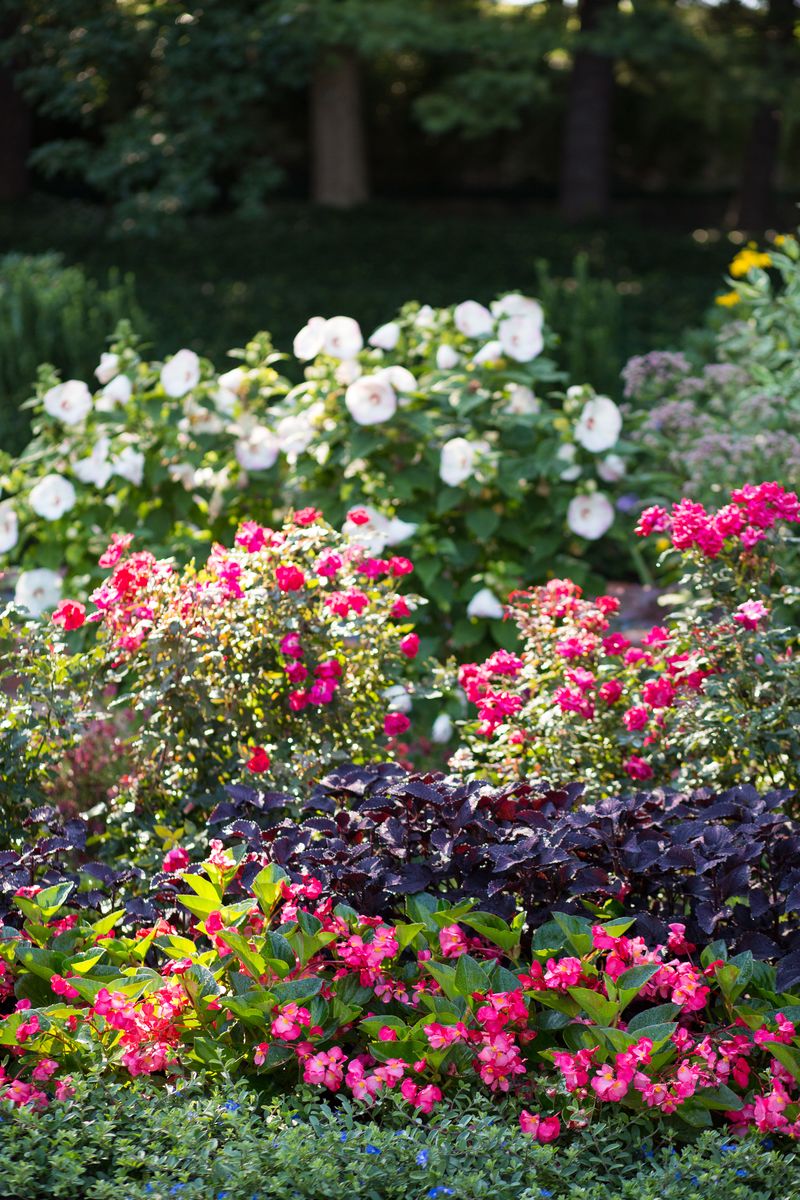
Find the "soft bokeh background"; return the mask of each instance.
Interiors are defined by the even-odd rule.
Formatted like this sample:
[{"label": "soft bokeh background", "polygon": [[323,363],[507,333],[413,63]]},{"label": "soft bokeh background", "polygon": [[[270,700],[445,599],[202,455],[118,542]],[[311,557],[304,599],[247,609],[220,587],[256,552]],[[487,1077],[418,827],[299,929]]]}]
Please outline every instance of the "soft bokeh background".
[{"label": "soft bokeh background", "polygon": [[793,226],[800,173],[800,54],[795,0],[522,0],[217,0],[196,4],[159,0],[0,0],[0,254],[57,254],[84,273],[59,275],[52,259],[0,267],[0,430],[4,449],[18,449],[27,431],[14,413],[43,358],[69,373],[88,374],[117,315],[132,315],[156,357],[188,345],[218,361],[259,328],[269,328],[282,349],[310,314],[346,312],[371,328],[410,298],[439,305],[516,288],[542,296],[562,341],[561,361],[572,373],[618,395],[618,371],[630,354],[676,344],[683,329],[701,321],[733,251],[752,234]]}]

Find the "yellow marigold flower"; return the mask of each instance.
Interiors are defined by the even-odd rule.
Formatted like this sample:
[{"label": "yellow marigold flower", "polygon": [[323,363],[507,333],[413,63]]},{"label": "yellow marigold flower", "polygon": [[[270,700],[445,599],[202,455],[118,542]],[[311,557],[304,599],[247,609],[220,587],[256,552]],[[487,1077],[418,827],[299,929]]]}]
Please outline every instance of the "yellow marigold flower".
[{"label": "yellow marigold flower", "polygon": [[731,275],[736,278],[745,277],[751,269],[768,267],[772,264],[770,254],[760,252],[756,249],[748,247],[738,252],[732,261],[729,268]]},{"label": "yellow marigold flower", "polygon": [[718,305],[726,307],[731,307],[740,302],[740,297],[737,291],[730,291],[716,297],[715,302]]}]

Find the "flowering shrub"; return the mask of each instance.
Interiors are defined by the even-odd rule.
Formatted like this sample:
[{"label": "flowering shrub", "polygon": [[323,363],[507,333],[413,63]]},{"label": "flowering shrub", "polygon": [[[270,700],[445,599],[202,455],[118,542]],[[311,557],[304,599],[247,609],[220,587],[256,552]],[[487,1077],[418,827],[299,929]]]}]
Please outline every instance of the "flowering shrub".
[{"label": "flowering shrub", "polygon": [[143,537],[156,552],[192,554],[199,543],[223,536],[240,518],[271,518],[277,495],[276,472],[267,473],[279,455],[280,441],[262,423],[265,410],[287,387],[275,370],[276,356],[266,335],[258,335],[239,355],[242,364],[220,375],[190,350],[182,349],[164,364],[143,361],[129,328],[124,323],[95,371],[99,390],[93,392],[83,380],[60,381],[50,368],[41,368],[37,388],[33,441],[0,477],[0,491],[9,494],[0,504],[0,561],[22,566],[15,598],[35,615],[55,606],[61,594],[63,567],[78,587],[96,575],[96,561],[113,529],[125,528]]},{"label": "flowering shrub", "polygon": [[[201,542],[223,538],[243,519],[278,522],[289,504],[316,504],[378,556],[402,543],[417,563],[421,581],[440,618],[428,628],[432,641],[446,633],[456,645],[475,644],[489,632],[503,641],[501,595],[524,578],[543,576],[553,565],[587,575],[591,544],[606,535],[614,523],[613,489],[625,473],[620,414],[614,402],[585,385],[544,400],[533,388],[550,391],[560,377],[544,350],[549,340],[541,307],[532,299],[511,294],[496,301],[492,312],[473,301],[438,311],[410,304],[365,342],[357,323],[348,317],[313,318],[294,341],[297,358],[309,362],[304,383],[293,389],[278,374],[269,336],[259,335],[239,355],[241,364],[221,374],[184,347],[164,364],[144,362],[129,331],[123,329],[95,371],[101,389],[94,394],[83,380],[60,381],[44,368],[39,379],[33,442],[0,478],[0,562],[22,566],[15,598],[35,615],[55,606],[63,593],[63,570],[81,590],[96,573],[96,560],[113,530],[125,528],[159,553],[189,558]],[[351,507],[364,506],[370,520],[357,527],[346,518]]]},{"label": "flowering shrub", "polygon": [[[583,808],[579,783],[557,789],[547,784],[513,783],[494,788],[481,781],[435,775],[408,775],[395,765],[338,769],[319,783],[303,804],[302,821],[277,817],[293,798],[234,785],[209,820],[233,848],[244,844],[248,856],[240,878],[245,888],[265,860],[282,866],[296,883],[309,873],[322,880],[325,893],[351,904],[367,915],[397,915],[406,895],[429,890],[453,903],[476,897],[482,907],[508,919],[521,907],[530,936],[553,906],[579,914],[588,904],[636,911],[639,931],[656,940],[666,939],[671,922],[684,924],[688,938],[702,948],[722,937],[731,948],[778,962],[780,987],[800,985],[800,883],[798,826],[781,811],[791,798],[785,791],[762,795],[745,786],[714,795],[707,788],[693,793],[645,792]],[[152,882],[163,911],[173,902],[179,881],[167,872]]]},{"label": "flowering shrub", "polygon": [[520,956],[521,916],[507,923],[466,903],[453,907],[424,894],[409,900],[405,920],[391,922],[333,905],[313,876],[294,886],[278,868],[263,868],[244,901],[226,903],[226,887],[238,869],[229,857],[216,850],[197,873],[184,871],[181,905],[192,917],[179,928],[165,920],[125,937],[117,930],[121,913],[68,912],[71,884],[21,889],[14,900],[25,919],[21,935],[8,932],[0,947],[8,1010],[0,1023],[0,1045],[8,1048],[0,1096],[14,1104],[38,1107],[71,1094],[74,1073],[87,1069],[176,1077],[199,1070],[227,1077],[234,1072],[286,1085],[298,1080],[369,1106],[382,1091],[396,1091],[412,1111],[430,1113],[457,1079],[467,1079],[495,1094],[514,1093],[524,1104],[519,1127],[542,1144],[558,1139],[565,1120],[589,1118],[609,1103],[702,1126],[720,1111],[735,1130],[755,1129],[797,1137],[799,1040],[791,1014],[797,997],[776,995],[772,970],[744,954],[730,960],[720,943],[696,960],[681,926],[673,926],[665,944],[652,947],[631,933],[632,919],[590,920],[560,915],[538,928],[530,955]]},{"label": "flowering shrub", "polygon": [[[606,535],[614,523],[613,490],[626,471],[618,449],[622,419],[614,402],[587,387],[573,387],[549,400],[541,396],[556,382],[541,306],[527,297],[507,294],[487,309],[473,300],[439,311],[411,303],[365,341],[357,324],[348,318],[312,318],[294,341],[295,356],[307,364],[305,381],[291,392],[280,409],[305,432],[294,469],[297,484],[314,504],[338,500],[341,515],[354,501],[368,506],[372,519],[366,531],[376,552],[402,539],[408,543],[441,627],[442,614],[456,646],[475,643],[484,635],[474,618],[498,622],[503,613],[499,597],[522,578],[542,576],[555,565],[580,570],[590,544]],[[503,643],[503,626],[494,624],[491,633]]]},{"label": "flowering shrub", "polygon": [[626,779],[691,787],[707,782],[719,788],[746,779],[765,786],[796,786],[800,777],[800,677],[796,653],[797,631],[787,617],[800,592],[783,584],[775,555],[783,536],[780,528],[800,522],[800,502],[775,483],[734,490],[729,504],[709,513],[698,503],[685,499],[671,509],[651,508],[643,512],[637,532],[666,536],[669,559],[678,561],[685,573],[682,585],[695,597],[662,625],[651,628],[638,647],[610,627],[618,602],[608,595],[589,602],[569,580],[554,580],[530,591],[512,594],[507,610],[525,640],[520,654],[498,651],[483,663],[461,666],[458,677],[480,720],[467,731],[467,751],[457,752],[451,763],[472,769],[487,763],[500,779],[541,772],[555,781],[585,779],[592,797],[619,791]]},{"label": "flowering shrub", "polygon": [[642,414],[631,423],[631,439],[642,451],[632,483],[644,495],[658,494],[675,500],[687,494],[706,504],[713,504],[743,476],[757,483],[777,477],[795,489],[800,483],[800,372],[796,363],[800,339],[800,243],[795,236],[783,236],[764,254],[749,246],[738,253],[730,267],[732,290],[719,298],[727,318],[715,331],[708,361],[699,366],[683,354],[657,352],[632,359],[622,373],[631,412]]},{"label": "flowering shrub", "polygon": [[188,798],[214,788],[220,780],[242,770],[281,783],[304,780],[338,757],[361,757],[409,727],[408,717],[397,709],[396,688],[405,697],[401,679],[407,663],[416,656],[420,642],[409,621],[413,599],[401,596],[397,586],[414,568],[405,557],[376,558],[332,530],[313,508],[292,513],[278,532],[249,521],[239,527],[232,550],[215,545],[205,563],[180,570],[146,550],[132,551],[132,535],[115,535],[100,561],[111,573],[90,596],[93,613],[78,601],[61,601],[51,620],[67,634],[88,622],[97,624],[100,678],[119,689],[118,703],[133,711],[136,721],[131,743],[133,771],[126,788],[128,798]]}]

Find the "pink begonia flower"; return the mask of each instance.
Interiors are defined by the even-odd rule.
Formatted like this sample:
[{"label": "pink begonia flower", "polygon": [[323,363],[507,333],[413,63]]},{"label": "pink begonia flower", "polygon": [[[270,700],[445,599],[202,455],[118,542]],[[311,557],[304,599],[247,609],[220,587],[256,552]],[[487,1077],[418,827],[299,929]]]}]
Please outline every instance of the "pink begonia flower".
[{"label": "pink begonia flower", "polygon": [[304,586],[305,578],[303,571],[292,565],[288,566],[281,566],[277,568],[275,573],[278,586],[281,591],[287,592],[300,590]]},{"label": "pink begonia flower", "polygon": [[542,1117],[538,1114],[532,1114],[527,1110],[523,1109],[519,1118],[520,1127],[523,1133],[531,1134],[535,1140],[542,1144],[546,1144],[555,1140],[559,1137],[561,1130],[560,1120],[558,1116]]},{"label": "pink begonia flower", "polygon": [[452,924],[440,930],[439,936],[440,947],[445,958],[453,958],[458,957],[467,952],[467,939],[457,924]]}]

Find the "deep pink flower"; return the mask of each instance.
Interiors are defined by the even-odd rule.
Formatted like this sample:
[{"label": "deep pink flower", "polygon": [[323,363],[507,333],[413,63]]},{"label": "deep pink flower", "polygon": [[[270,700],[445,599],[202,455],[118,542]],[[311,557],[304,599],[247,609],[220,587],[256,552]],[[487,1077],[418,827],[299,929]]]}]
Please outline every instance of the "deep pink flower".
[{"label": "deep pink flower", "polygon": [[755,630],[758,626],[759,622],[769,615],[769,611],[763,602],[759,600],[748,600],[739,605],[733,616],[733,620],[744,628],[750,630]]},{"label": "deep pink flower", "polygon": [[632,779],[644,781],[653,777],[654,772],[652,766],[639,756],[631,755],[623,764],[623,768]]},{"label": "deep pink flower", "polygon": [[415,658],[419,649],[420,640],[418,634],[411,632],[400,640],[400,649],[403,655],[411,659]]},{"label": "deep pink flower", "polygon": [[410,726],[410,721],[407,715],[397,712],[390,712],[385,715],[383,723],[383,732],[388,736],[393,737],[398,736],[406,732]]},{"label": "deep pink flower", "polygon": [[86,609],[82,603],[68,599],[60,602],[53,613],[52,618],[53,623],[59,625],[66,631],[71,631],[81,627],[86,621]]},{"label": "deep pink flower", "polygon": [[254,773],[261,773],[265,772],[269,769],[271,760],[265,749],[260,746],[255,746],[251,748],[251,755],[246,764],[248,770]]},{"label": "deep pink flower", "polygon": [[288,566],[281,566],[276,569],[276,580],[280,590],[286,592],[299,590],[304,586],[305,580],[304,572],[293,565]]}]

